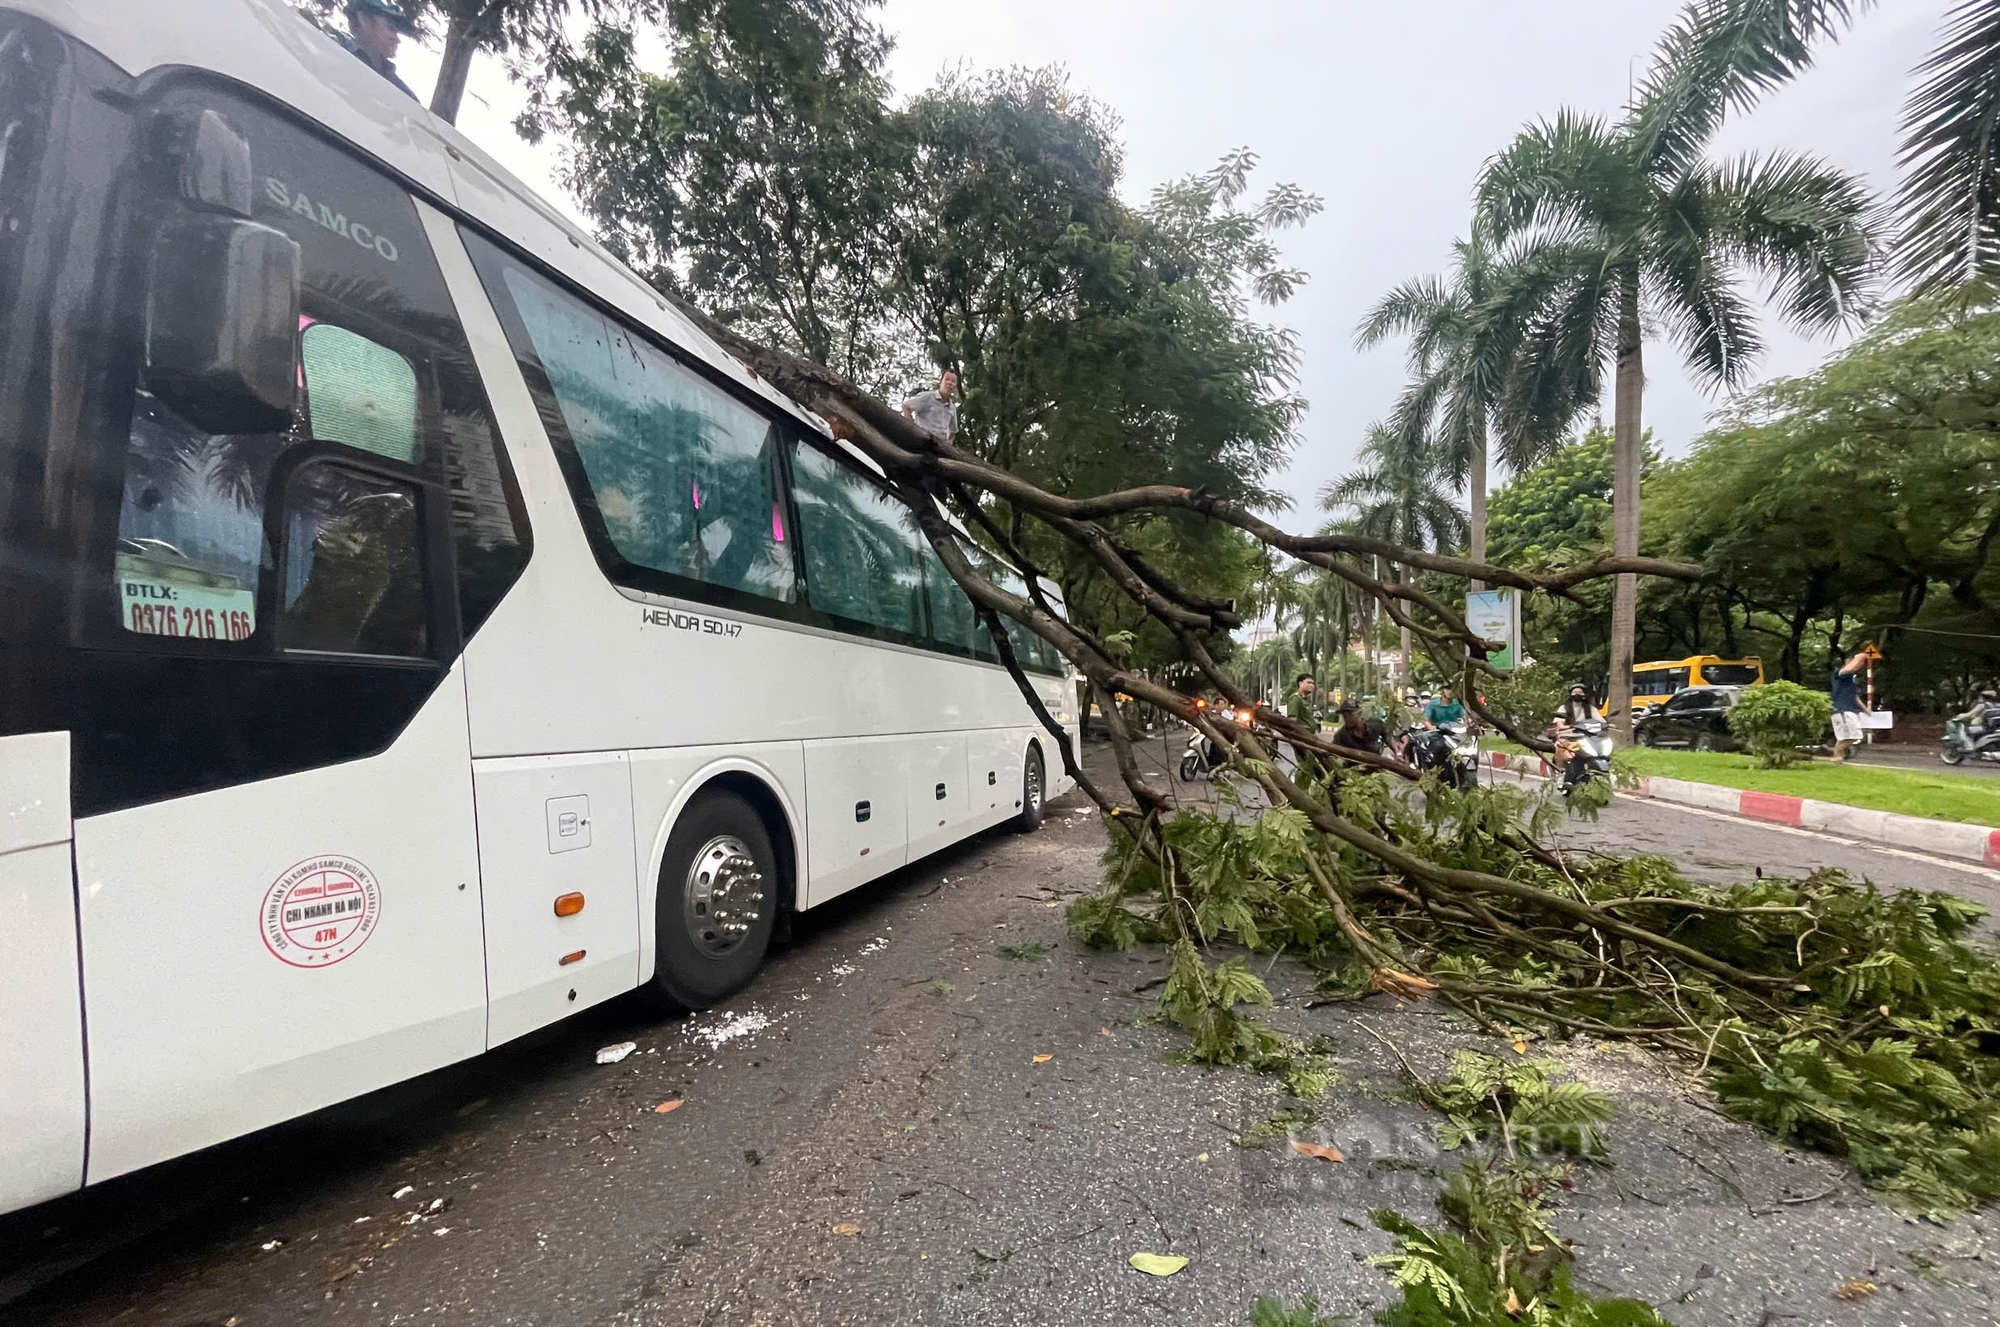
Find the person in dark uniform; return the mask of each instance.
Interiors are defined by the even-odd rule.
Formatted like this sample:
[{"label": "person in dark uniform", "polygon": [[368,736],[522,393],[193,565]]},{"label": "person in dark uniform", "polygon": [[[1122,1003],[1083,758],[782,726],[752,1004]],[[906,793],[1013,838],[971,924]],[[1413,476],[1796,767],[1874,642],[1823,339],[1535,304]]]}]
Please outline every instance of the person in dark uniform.
[{"label": "person in dark uniform", "polygon": [[1363,751],[1373,754],[1382,754],[1385,741],[1383,726],[1380,721],[1367,718],[1356,702],[1348,701],[1339,706],[1340,723],[1332,740],[1334,747]]},{"label": "person in dark uniform", "polygon": [[345,9],[351,35],[338,39],[343,47],[413,100],[418,100],[417,95],[397,74],[394,59],[401,37],[416,34],[415,22],[398,7],[387,0],[351,0]]}]

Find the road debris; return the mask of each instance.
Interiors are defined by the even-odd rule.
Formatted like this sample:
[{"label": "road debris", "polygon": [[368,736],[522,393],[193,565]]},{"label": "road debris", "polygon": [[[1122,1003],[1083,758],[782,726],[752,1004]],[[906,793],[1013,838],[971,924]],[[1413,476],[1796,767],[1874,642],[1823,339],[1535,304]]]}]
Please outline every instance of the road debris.
[{"label": "road debris", "polygon": [[1164,1255],[1143,1251],[1132,1254],[1128,1260],[1130,1265],[1138,1271],[1157,1277],[1164,1277],[1173,1275],[1189,1266],[1189,1257],[1177,1255]]},{"label": "road debris", "polygon": [[718,1049],[726,1044],[768,1028],[773,1021],[769,1015],[753,1009],[742,1013],[725,1015],[713,1026],[691,1029],[690,1036],[711,1049]]},{"label": "road debris", "polygon": [[602,1047],[596,1052],[595,1061],[599,1065],[617,1064],[638,1049],[635,1042],[628,1041]]},{"label": "road debris", "polygon": [[676,1097],[663,1102],[654,1108],[654,1113],[665,1114],[677,1109],[684,1104],[684,1099]]}]

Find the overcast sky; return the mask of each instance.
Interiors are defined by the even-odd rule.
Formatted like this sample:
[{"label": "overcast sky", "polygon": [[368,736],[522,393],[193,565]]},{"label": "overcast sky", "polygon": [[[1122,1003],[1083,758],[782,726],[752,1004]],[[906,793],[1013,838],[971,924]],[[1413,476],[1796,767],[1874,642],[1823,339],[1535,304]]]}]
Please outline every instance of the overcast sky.
[{"label": "overcast sky", "polygon": [[[1229,5],[1174,0],[886,0],[881,21],[898,42],[889,69],[899,93],[918,92],[947,67],[1058,66],[1122,118],[1127,198],[1140,204],[1159,182],[1208,167],[1227,150],[1248,145],[1263,158],[1256,185],[1291,181],[1326,198],[1326,212],[1284,239],[1287,261],[1311,274],[1307,286],[1268,316],[1298,330],[1303,356],[1299,389],[1311,404],[1285,484],[1303,508],[1288,524],[1316,524],[1315,491],[1348,468],[1365,424],[1387,412],[1405,376],[1400,346],[1357,354],[1351,331],[1368,306],[1395,282],[1442,267],[1452,238],[1464,233],[1476,171],[1522,124],[1567,106],[1614,114],[1680,0],[1448,0],[1430,5],[1292,0]],[[1893,183],[1898,113],[1914,67],[1928,51],[1949,0],[1886,0],[1804,78],[1724,129],[1719,152],[1783,149],[1816,153],[1885,189]],[[527,148],[507,127],[519,99],[493,60],[479,58],[460,126],[535,187],[566,204],[552,178],[553,150]],[[1666,345],[1649,343],[1646,422],[1669,453],[1684,452],[1717,402],[1687,380]],[[1769,321],[1764,376],[1807,371],[1836,344],[1798,337]],[[427,92],[435,75],[436,55],[406,47],[400,68],[415,87]]]}]

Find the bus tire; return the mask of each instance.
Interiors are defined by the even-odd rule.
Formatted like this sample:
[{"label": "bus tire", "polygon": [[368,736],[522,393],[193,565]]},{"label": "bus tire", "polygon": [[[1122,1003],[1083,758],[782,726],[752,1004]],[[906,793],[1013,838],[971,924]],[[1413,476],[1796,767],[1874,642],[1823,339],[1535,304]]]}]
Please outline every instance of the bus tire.
[{"label": "bus tire", "polygon": [[1032,833],[1042,825],[1046,787],[1045,767],[1039,746],[1030,745],[1024,764],[1020,811],[1011,824],[1016,832]]},{"label": "bus tire", "polygon": [[779,899],[778,863],[763,819],[747,801],[733,792],[716,790],[698,794],[679,817],[664,852],[657,887],[655,973],[648,987],[657,1002],[671,1009],[697,1011],[711,1007],[742,989],[758,971],[772,938]]}]

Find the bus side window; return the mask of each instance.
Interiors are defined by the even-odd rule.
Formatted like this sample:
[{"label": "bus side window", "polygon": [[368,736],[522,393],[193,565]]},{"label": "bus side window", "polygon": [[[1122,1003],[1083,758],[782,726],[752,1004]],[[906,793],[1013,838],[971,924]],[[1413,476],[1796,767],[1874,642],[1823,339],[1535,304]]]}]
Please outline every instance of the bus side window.
[{"label": "bus side window", "polygon": [[949,573],[935,551],[926,546],[924,550],[924,572],[930,609],[930,633],[933,641],[951,648],[969,653],[975,648],[975,612],[970,599]]},{"label": "bus side window", "polygon": [[650,591],[682,594],[694,589],[713,602],[739,593],[788,604],[797,598],[796,576],[776,477],[779,431],[764,414],[708,381],[645,337],[523,266],[472,231],[461,231],[532,393],[600,565],[613,581]]},{"label": "bus side window", "polygon": [[813,607],[833,615],[914,637],[922,635],[920,537],[912,530],[913,516],[903,504],[885,493],[863,474],[808,446],[797,445],[793,457],[794,494],[802,526],[800,534],[807,570],[807,599]]}]

